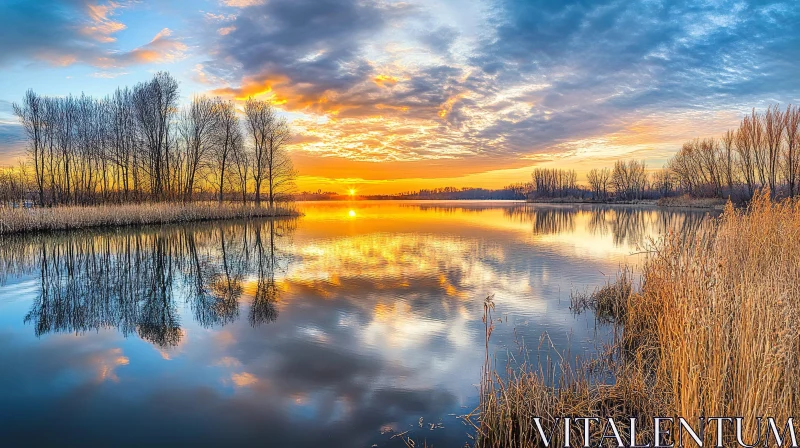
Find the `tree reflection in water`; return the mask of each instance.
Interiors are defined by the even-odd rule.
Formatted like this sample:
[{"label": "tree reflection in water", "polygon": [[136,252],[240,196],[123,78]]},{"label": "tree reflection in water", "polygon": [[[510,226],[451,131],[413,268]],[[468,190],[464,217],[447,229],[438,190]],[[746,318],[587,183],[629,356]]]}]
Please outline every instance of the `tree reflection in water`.
[{"label": "tree reflection in water", "polygon": [[[134,334],[160,347],[178,346],[184,334],[178,307],[186,304],[194,321],[206,328],[222,326],[239,319],[241,304],[248,304],[247,320],[254,327],[277,320],[282,289],[276,278],[285,273],[291,258],[285,249],[297,225],[296,220],[252,220],[138,228],[5,237],[0,246],[0,270],[4,275],[39,274],[39,291],[24,321],[34,326],[36,335],[60,332],[82,333],[103,328],[115,328],[125,335]],[[623,206],[607,207],[590,205],[574,206],[522,204],[504,208],[503,214],[512,221],[530,223],[533,235],[545,236],[582,231],[601,236],[612,234],[614,245],[641,246],[648,236],[671,230],[683,235],[692,235],[705,217],[706,213]],[[451,207],[421,206],[426,211],[450,213],[457,209],[478,213],[486,208],[483,204]],[[438,280],[458,284],[457,280],[444,276]]]},{"label": "tree reflection in water", "polygon": [[533,235],[544,236],[576,231],[576,219],[587,218],[586,227],[589,232],[599,236],[612,235],[614,245],[619,246],[627,245],[633,247],[641,246],[646,243],[647,235],[659,235],[671,231],[680,235],[694,235],[709,213],[701,210],[693,211],[646,207],[627,206],[526,204],[507,208],[505,214],[513,220],[531,223]]},{"label": "tree reflection in water", "polygon": [[[24,321],[33,325],[37,336],[58,332],[81,333],[114,327],[126,336],[134,334],[160,347],[178,346],[183,335],[177,307],[181,304],[188,305],[196,322],[205,327],[221,326],[238,319],[240,303],[250,297],[249,321],[254,326],[275,321],[278,315],[277,303],[280,299],[281,290],[276,282],[276,273],[285,272],[290,259],[284,248],[296,227],[296,220],[254,220],[101,231],[88,231],[6,238],[0,246],[0,263],[5,272],[13,274],[38,274],[40,289]],[[248,294],[248,287],[255,283],[255,290]]]}]

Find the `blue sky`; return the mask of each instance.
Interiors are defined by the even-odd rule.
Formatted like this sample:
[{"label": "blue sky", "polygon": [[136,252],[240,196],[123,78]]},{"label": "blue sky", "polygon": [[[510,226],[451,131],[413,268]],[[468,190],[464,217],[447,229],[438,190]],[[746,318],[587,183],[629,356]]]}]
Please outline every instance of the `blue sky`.
[{"label": "blue sky", "polygon": [[168,70],[180,80],[183,100],[201,92],[240,100],[252,95],[270,99],[291,118],[295,134],[293,150],[302,185],[337,188],[342,185],[358,185],[364,191],[396,191],[412,185],[496,185],[525,179],[533,166],[568,166],[582,171],[625,156],[646,159],[651,167],[659,166],[688,138],[720,135],[752,107],[800,102],[800,5],[793,1],[581,1],[439,0],[435,1],[287,0],[128,1],[46,0],[35,2],[7,0],[0,6],[0,153],[6,161],[21,153],[20,131],[9,111],[11,102],[20,100],[27,87],[51,96],[83,92],[99,96],[146,79],[155,71]]}]

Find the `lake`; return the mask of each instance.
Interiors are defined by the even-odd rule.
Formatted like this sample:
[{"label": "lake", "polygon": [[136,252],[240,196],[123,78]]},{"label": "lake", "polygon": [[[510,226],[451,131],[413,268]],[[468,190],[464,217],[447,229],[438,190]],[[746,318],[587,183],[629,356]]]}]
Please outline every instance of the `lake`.
[{"label": "lake", "polygon": [[303,217],[292,219],[215,222],[1,237],[0,254],[0,436],[3,446],[251,446],[338,447],[405,446],[399,433],[436,446],[465,446],[471,432],[459,417],[475,408],[485,349],[483,302],[493,294],[497,324],[488,350],[502,362],[524,345],[534,360],[544,352],[588,356],[610,337],[611,329],[597,322],[590,312],[575,316],[569,309],[571,291],[590,291],[612,278],[623,264],[640,265],[648,240],[668,230],[690,235],[706,216],[706,212],[629,206],[536,205],[507,202],[299,202]]}]

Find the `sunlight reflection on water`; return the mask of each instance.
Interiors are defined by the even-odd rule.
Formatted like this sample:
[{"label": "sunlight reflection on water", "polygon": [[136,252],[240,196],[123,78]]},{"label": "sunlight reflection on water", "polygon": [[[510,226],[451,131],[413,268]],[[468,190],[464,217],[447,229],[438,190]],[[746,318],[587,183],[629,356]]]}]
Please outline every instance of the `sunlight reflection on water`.
[{"label": "sunlight reflection on water", "polygon": [[[569,291],[591,289],[615,274],[620,264],[642,262],[636,249],[667,229],[691,234],[705,213],[639,208],[464,202],[347,202],[299,203],[304,216],[296,220],[226,222],[9,237],[0,244],[0,359],[6,360],[0,378],[3,393],[1,432],[9,442],[51,445],[261,445],[266,441],[275,446],[403,446],[392,434],[410,429],[437,446],[464,445],[467,428],[454,417],[474,408],[483,353],[482,299],[494,293],[497,312],[505,322],[497,326],[492,342],[492,351],[516,350],[518,340],[535,349],[545,330],[558,350],[569,350],[573,355],[589,353],[608,333],[588,315],[574,317],[569,310]],[[37,430],[42,421],[48,421],[48,431]]]}]

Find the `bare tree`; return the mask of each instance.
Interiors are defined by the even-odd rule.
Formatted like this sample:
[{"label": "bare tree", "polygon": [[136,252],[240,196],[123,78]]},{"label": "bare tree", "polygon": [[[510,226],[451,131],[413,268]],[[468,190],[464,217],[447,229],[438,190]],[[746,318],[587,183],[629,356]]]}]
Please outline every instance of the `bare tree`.
[{"label": "bare tree", "polygon": [[[14,110],[28,136],[27,160],[33,172],[32,183],[37,191],[37,201],[40,206],[66,204],[91,204],[140,200],[194,200],[196,196],[206,199],[214,197],[220,204],[228,191],[241,193],[242,202],[247,201],[251,183],[255,184],[256,201],[259,205],[265,191],[271,208],[292,190],[295,173],[287,148],[290,137],[289,125],[268,102],[250,100],[246,105],[247,130],[252,142],[252,151],[245,147],[241,123],[233,102],[199,95],[181,110],[178,106],[178,83],[168,73],[160,72],[149,81],[137,84],[133,89],[118,89],[111,95],[100,98],[85,95],[58,97],[39,96],[29,89],[21,104],[14,104]],[[10,170],[0,181],[2,194],[25,194],[18,177],[11,177]]]},{"label": "bare tree", "polygon": [[132,101],[132,93],[129,88],[122,89],[118,88],[112,96],[106,100],[108,109],[108,143],[110,147],[108,153],[110,161],[115,167],[115,175],[117,186],[123,190],[123,199],[127,201],[131,198],[131,177],[136,178],[136,170],[135,157],[137,145],[135,113]]},{"label": "bare tree", "polygon": [[723,136],[721,140],[722,144],[723,152],[724,173],[729,195],[733,194],[734,183],[733,158],[733,148],[735,137],[735,131],[729,129]]},{"label": "bare tree", "polygon": [[755,165],[754,156],[752,148],[752,140],[749,134],[751,127],[749,124],[749,117],[745,117],[736,133],[734,141],[735,149],[738,155],[738,166],[747,186],[748,196],[752,196],[755,190]]},{"label": "bare tree", "polygon": [[251,158],[251,153],[248,152],[241,138],[233,143],[231,156],[234,168],[235,168],[234,173],[238,182],[243,204],[247,203],[247,187],[250,174]]},{"label": "bare tree", "polygon": [[611,174],[610,169],[603,167],[605,168],[599,169],[595,168],[589,171],[587,175],[587,180],[595,198],[599,200],[606,200],[608,196],[608,186]]},{"label": "bare tree", "polygon": [[215,107],[215,140],[212,153],[214,161],[213,165],[218,191],[218,201],[221,205],[223,201],[223,194],[226,181],[226,175],[231,168],[230,168],[237,146],[241,146],[242,137],[239,119],[236,113],[234,104],[229,101],[217,100]]},{"label": "bare tree", "polygon": [[532,173],[532,180],[533,194],[539,197],[545,197],[549,198],[556,197],[563,197],[577,192],[577,174],[575,170],[536,168]]},{"label": "bare tree", "polygon": [[15,114],[19,119],[25,131],[28,138],[28,155],[33,162],[35,179],[38,192],[39,206],[44,206],[45,161],[45,156],[44,127],[46,126],[41,98],[35,94],[33,90],[29,88],[24,96],[22,104],[13,103],[13,109]]},{"label": "bare tree", "polygon": [[713,190],[713,196],[721,196],[721,178],[719,156],[719,144],[717,140],[713,138],[709,138],[701,140],[695,149],[699,157],[698,161],[700,165],[700,172],[707,180]]},{"label": "bare tree", "polygon": [[628,160],[627,164],[624,160],[620,160],[615,163],[611,176],[611,183],[618,198],[624,200],[637,199],[641,199],[643,194],[647,187],[647,179],[645,161]]},{"label": "bare tree", "polygon": [[248,130],[253,144],[253,153],[251,159],[251,173],[255,186],[255,205],[260,206],[262,184],[266,181],[268,188],[268,198],[270,208],[291,188],[295,175],[292,163],[286,149],[290,136],[290,129],[285,119],[278,117],[272,104],[266,101],[249,98],[245,104],[245,113]]},{"label": "bare tree", "polygon": [[190,106],[182,114],[179,128],[183,141],[184,152],[183,157],[184,166],[183,171],[184,176],[183,191],[183,198],[184,202],[192,200],[196,180],[198,176],[198,171],[202,169],[202,164],[206,160],[215,136],[216,114],[217,102],[204,96],[197,96],[192,99]]},{"label": "bare tree", "polygon": [[784,137],[785,139],[785,177],[787,181],[789,190],[789,196],[794,198],[796,191],[798,174],[800,174],[800,155],[798,155],[798,145],[800,145],[800,108],[789,105],[784,113],[785,129]]},{"label": "bare tree", "polygon": [[767,149],[767,178],[772,195],[776,194],[778,167],[780,153],[780,149],[785,123],[782,111],[776,106],[770,106],[767,110],[763,117],[764,129],[764,142]]},{"label": "bare tree", "polygon": [[296,174],[293,164],[286,147],[291,137],[291,132],[288,124],[285,118],[279,118],[274,124],[269,136],[269,141],[267,163],[267,174],[269,202],[270,208],[274,207],[275,202],[285,200],[285,196],[293,189],[294,181]]},{"label": "bare tree", "polygon": [[767,164],[766,159],[768,158],[765,152],[764,137],[764,130],[763,117],[753,109],[748,120],[745,121],[749,128],[747,134],[750,138],[750,145],[754,155],[755,167],[758,175],[759,185],[763,186],[767,184],[766,166]]},{"label": "bare tree", "polygon": [[150,182],[150,191],[155,199],[165,199],[165,186],[168,182],[170,161],[170,125],[177,110],[178,90],[178,83],[172,76],[165,72],[158,72],[150,82],[137,84],[133,91],[133,101],[136,113],[137,123],[146,150],[146,158],[143,167],[147,172]]},{"label": "bare tree", "polygon": [[252,165],[251,170],[251,175],[254,181],[254,189],[255,205],[260,207],[261,199],[261,188],[267,169],[267,160],[269,148],[269,135],[274,123],[277,119],[273,106],[267,101],[263,101],[252,98],[248,98],[245,104],[244,110],[248,129],[253,145],[253,153],[250,161]]},{"label": "bare tree", "polygon": [[668,196],[674,192],[674,186],[673,175],[670,169],[666,168],[663,168],[652,173],[652,180],[651,184],[654,190],[655,189],[659,196],[664,197]]}]

